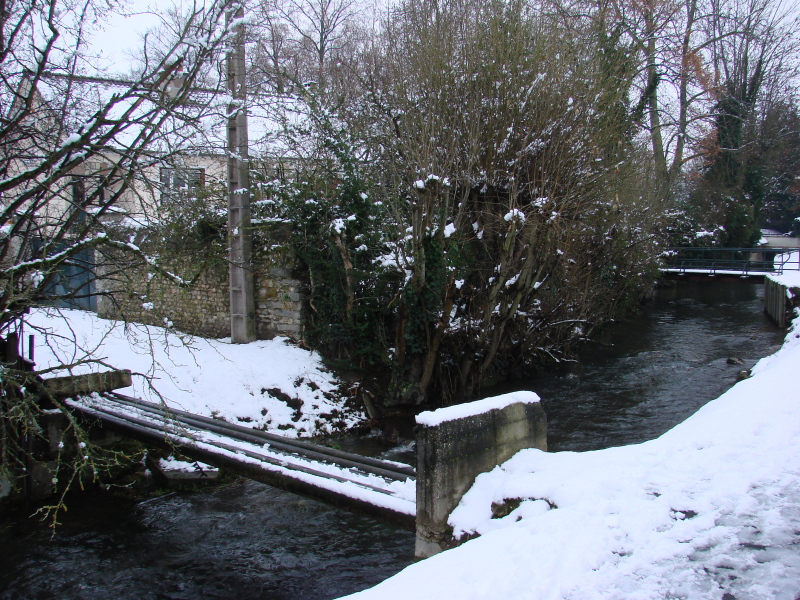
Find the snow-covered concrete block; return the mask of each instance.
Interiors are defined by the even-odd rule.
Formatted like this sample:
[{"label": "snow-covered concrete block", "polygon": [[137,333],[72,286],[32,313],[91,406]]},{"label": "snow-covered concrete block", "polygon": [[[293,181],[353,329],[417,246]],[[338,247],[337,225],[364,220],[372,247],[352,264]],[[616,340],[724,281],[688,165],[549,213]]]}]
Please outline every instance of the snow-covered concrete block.
[{"label": "snow-covered concrete block", "polygon": [[417,484],[416,557],[427,557],[458,544],[447,521],[450,514],[480,473],[487,472],[510,458],[520,450],[528,448],[546,449],[546,418],[537,395],[529,391],[510,394],[422,413],[417,418]]}]

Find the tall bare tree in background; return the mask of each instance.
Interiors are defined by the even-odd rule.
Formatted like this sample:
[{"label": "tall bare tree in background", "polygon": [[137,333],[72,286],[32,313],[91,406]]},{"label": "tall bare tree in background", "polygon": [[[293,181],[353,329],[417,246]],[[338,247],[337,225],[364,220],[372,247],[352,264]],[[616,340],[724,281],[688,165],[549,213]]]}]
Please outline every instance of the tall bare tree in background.
[{"label": "tall bare tree in background", "polygon": [[648,137],[654,164],[664,195],[677,182],[686,166],[708,152],[706,140],[715,123],[719,98],[742,68],[750,71],[749,76],[760,73],[752,83],[758,82],[758,93],[771,94],[786,85],[793,67],[789,58],[797,55],[796,34],[791,22],[792,14],[777,0],[744,1],[733,0],[653,0],[638,2],[613,1],[582,4],[583,11],[607,13],[610,26],[621,28],[638,56],[637,94],[631,96],[631,110]]},{"label": "tall bare tree in background", "polygon": [[713,0],[708,32],[710,59],[718,83],[713,108],[713,128],[700,173],[701,179],[694,193],[694,202],[711,220],[724,228],[721,241],[730,246],[748,246],[758,241],[761,211],[765,202],[772,165],[766,163],[762,145],[763,129],[760,125],[775,106],[790,101],[795,96],[798,71],[797,59],[800,43],[797,32],[797,16],[792,19],[779,3],[768,0]]},{"label": "tall bare tree in background", "polygon": [[253,10],[257,16],[254,20],[258,32],[256,45],[258,56],[254,65],[269,74],[277,91],[283,93],[287,77],[295,82],[299,80],[312,81],[320,87],[325,87],[331,69],[335,67],[340,55],[354,45],[357,38],[357,18],[361,0],[261,0]]},{"label": "tall bare tree in background", "polygon": [[[545,10],[562,22],[576,22],[594,15],[602,18],[604,28],[635,61],[633,87],[627,99],[628,112],[648,144],[659,196],[677,203],[673,214],[688,218],[701,236],[716,231],[716,237],[704,237],[705,243],[748,244],[757,233],[760,191],[743,189],[745,179],[753,180],[755,169],[746,177],[748,152],[753,151],[757,125],[772,101],[784,104],[796,95],[798,46],[796,12],[789,4],[774,0],[652,0],[625,2],[600,0],[587,2],[544,2]],[[682,241],[692,242],[692,235]]]},{"label": "tall bare tree in background", "polygon": [[708,60],[708,47],[710,43],[705,27],[710,17],[711,6],[702,0],[658,0],[639,2],[620,2],[613,0],[603,9],[609,12],[612,25],[622,30],[637,58],[638,74],[635,80],[637,93],[630,96],[630,111],[647,136],[660,195],[665,197],[669,195],[674,184],[679,179],[685,165],[697,157],[698,145],[706,133],[704,127],[710,119],[715,82]]}]

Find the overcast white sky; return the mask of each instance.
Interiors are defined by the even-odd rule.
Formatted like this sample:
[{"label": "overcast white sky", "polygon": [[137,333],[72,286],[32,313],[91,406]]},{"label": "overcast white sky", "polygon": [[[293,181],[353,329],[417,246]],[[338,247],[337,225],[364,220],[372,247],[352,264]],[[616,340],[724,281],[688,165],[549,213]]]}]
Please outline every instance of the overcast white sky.
[{"label": "overcast white sky", "polygon": [[175,3],[170,1],[160,2],[160,7],[151,0],[131,0],[120,4],[120,9],[116,14],[110,15],[106,21],[100,24],[98,29],[91,34],[90,52],[101,57],[95,66],[102,70],[109,70],[113,72],[125,72],[130,61],[130,56],[143,46],[142,38],[147,31],[158,26],[161,21],[159,14]]},{"label": "overcast white sky", "polygon": [[[161,23],[161,15],[171,7],[177,5],[191,3],[191,0],[122,0],[116,12],[92,34],[91,49],[101,57],[95,66],[102,70],[108,70],[112,72],[126,72],[130,55],[142,47],[142,37],[147,31],[156,27]],[[786,10],[798,11],[800,0],[783,0],[781,4]],[[382,4],[388,0],[372,0]],[[201,0],[197,4],[203,4]]]}]

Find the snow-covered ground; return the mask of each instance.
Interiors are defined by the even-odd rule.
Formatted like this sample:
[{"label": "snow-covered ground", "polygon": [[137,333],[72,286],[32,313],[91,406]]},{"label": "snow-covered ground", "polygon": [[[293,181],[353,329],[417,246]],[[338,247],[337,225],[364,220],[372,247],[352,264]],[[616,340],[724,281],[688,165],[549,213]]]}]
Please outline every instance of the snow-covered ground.
[{"label": "snow-covered ground", "polygon": [[222,340],[211,340],[180,335],[162,328],[104,320],[91,313],[73,310],[36,309],[28,317],[29,325],[24,333],[36,335],[35,361],[38,370],[62,364],[84,363],[90,356],[100,359],[107,367],[96,364],[80,364],[71,370],[74,374],[111,368],[130,369],[135,373],[133,386],[119,391],[145,400],[166,402],[169,407],[249,425],[287,436],[305,436],[326,433],[334,429],[351,427],[364,417],[356,411],[344,409],[336,380],[324,367],[318,355],[292,345],[286,338],[280,338],[243,345],[234,345]]},{"label": "snow-covered ground", "polygon": [[776,256],[774,260],[776,265],[781,265],[782,271],[780,275],[769,275],[768,277],[790,288],[800,288],[800,252],[788,252]]},{"label": "snow-covered ground", "polygon": [[[374,588],[349,597],[360,600],[429,599],[578,600],[712,599],[719,600],[800,599],[800,315],[780,352],[761,360],[747,379],[656,440],[642,444],[581,453],[525,450],[491,472],[481,475],[449,519],[457,533],[479,532],[481,536],[459,547],[413,565]],[[492,504],[513,506],[520,505],[504,518],[492,518]]]}]

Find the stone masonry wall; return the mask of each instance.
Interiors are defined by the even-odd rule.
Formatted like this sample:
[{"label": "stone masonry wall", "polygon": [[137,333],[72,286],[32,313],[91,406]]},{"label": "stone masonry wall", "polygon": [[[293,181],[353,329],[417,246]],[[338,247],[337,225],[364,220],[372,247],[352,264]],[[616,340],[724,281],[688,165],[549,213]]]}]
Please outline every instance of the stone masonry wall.
[{"label": "stone masonry wall", "polygon": [[[145,266],[126,266],[122,257],[116,257],[97,267],[98,315],[104,318],[119,319],[153,325],[170,325],[181,331],[195,335],[218,338],[230,336],[230,306],[227,265],[223,263],[206,268],[191,287],[182,287],[159,275],[152,275]],[[299,339],[302,334],[304,289],[303,284],[294,274],[295,260],[285,245],[271,245],[254,253],[254,272],[256,303],[256,331],[258,339],[269,339],[278,335]]]}]

